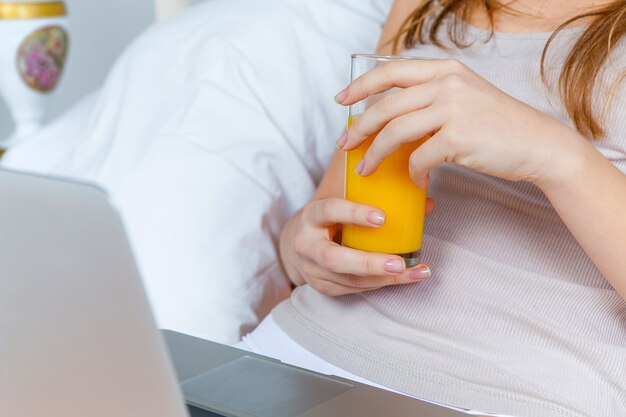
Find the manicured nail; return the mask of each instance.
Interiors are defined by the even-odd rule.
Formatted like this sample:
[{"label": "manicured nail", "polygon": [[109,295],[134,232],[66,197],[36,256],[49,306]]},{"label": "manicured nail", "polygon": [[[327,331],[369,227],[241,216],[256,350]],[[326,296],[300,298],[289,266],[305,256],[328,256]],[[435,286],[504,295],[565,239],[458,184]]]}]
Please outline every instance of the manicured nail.
[{"label": "manicured nail", "polygon": [[400,273],[404,271],[405,265],[404,260],[393,259],[385,262],[384,267],[385,271],[390,272],[396,273]]},{"label": "manicured nail", "polygon": [[336,141],[336,144],[337,148],[342,149],[343,147],[346,143],[348,139],[348,136],[347,132],[344,132],[340,138]]},{"label": "manicured nail", "polygon": [[339,104],[342,104],[345,99],[347,98],[348,94],[348,88],[346,88],[341,91],[334,97],[334,101]]},{"label": "manicured nail", "polygon": [[370,211],[367,216],[368,221],[374,224],[379,225],[383,225],[385,221],[385,214],[381,212],[377,211]]},{"label": "manicured nail", "polygon": [[415,267],[409,271],[409,278],[413,280],[419,281],[427,279],[431,277],[431,272],[430,268],[426,265],[424,264],[420,264]]},{"label": "manicured nail", "polygon": [[362,159],[357,165],[355,169],[355,173],[358,173],[356,174],[361,175],[362,172],[364,167],[364,162]]}]

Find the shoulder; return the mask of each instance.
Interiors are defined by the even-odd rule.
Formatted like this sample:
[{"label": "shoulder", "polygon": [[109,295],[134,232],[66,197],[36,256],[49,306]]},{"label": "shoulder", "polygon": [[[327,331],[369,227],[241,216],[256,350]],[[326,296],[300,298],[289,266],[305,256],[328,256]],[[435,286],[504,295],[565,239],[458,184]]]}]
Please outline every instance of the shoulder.
[{"label": "shoulder", "polygon": [[[377,50],[377,54],[392,54],[395,40],[403,24],[409,15],[414,12],[421,3],[414,0],[394,0],[386,20]],[[402,48],[402,41],[398,41],[399,50],[396,52],[401,52]]]}]

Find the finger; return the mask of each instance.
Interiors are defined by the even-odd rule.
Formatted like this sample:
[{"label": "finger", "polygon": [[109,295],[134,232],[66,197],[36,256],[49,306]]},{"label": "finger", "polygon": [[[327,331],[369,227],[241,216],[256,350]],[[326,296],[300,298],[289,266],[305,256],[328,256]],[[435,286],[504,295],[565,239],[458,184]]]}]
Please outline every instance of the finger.
[{"label": "finger", "polygon": [[400,256],[377,253],[370,253],[342,246],[334,242],[325,240],[320,240],[313,244],[310,251],[312,260],[324,269],[335,273],[344,274],[350,274],[362,276],[387,276],[391,279],[404,272],[406,268],[404,260]]},{"label": "finger", "polygon": [[326,295],[334,296],[370,290],[380,288],[380,286],[376,286],[362,287],[360,288],[348,285],[349,280],[344,279],[342,274],[335,273],[327,270],[313,262],[307,261],[302,263],[302,272],[304,276],[304,280],[310,285],[318,291]]},{"label": "finger", "polygon": [[333,273],[328,271],[321,277],[326,280],[348,287],[364,290],[370,290],[393,285],[404,285],[427,280],[431,275],[430,268],[424,264],[420,264],[404,272],[404,273],[393,276],[386,275],[378,276],[362,276],[358,275]]},{"label": "finger", "polygon": [[455,60],[411,59],[390,62],[379,66],[354,80],[348,87],[340,92],[335,98],[338,103],[344,105],[351,105],[371,95],[383,92],[395,87],[405,88],[419,84],[424,84],[436,78],[455,73],[459,73],[465,70],[465,66],[459,62]]},{"label": "finger", "polygon": [[381,288],[382,287],[360,288],[344,285],[331,281],[317,280],[309,284],[319,292],[325,295],[332,296],[338,296],[357,293],[374,290]]},{"label": "finger", "polygon": [[455,158],[453,151],[442,138],[442,132],[440,131],[415,150],[411,155],[409,161],[409,169],[412,180],[421,188],[426,188],[430,179],[428,174],[430,169],[444,162],[454,162]]},{"label": "finger", "polygon": [[333,272],[326,269],[312,262],[308,264],[306,269],[307,277],[306,281],[319,291],[327,294],[335,292],[332,287],[337,286],[342,289],[351,292],[363,291],[376,289],[382,287],[382,285],[377,285],[374,283],[364,283],[358,286],[352,285],[353,279],[347,275]]},{"label": "finger", "polygon": [[371,206],[357,203],[339,198],[330,198],[328,199],[317,200],[308,204],[303,211],[303,218],[317,226],[327,226],[337,224],[349,224],[375,228],[383,225],[385,221],[385,213],[381,210]]},{"label": "finger", "polygon": [[339,295],[374,290],[392,285],[403,285],[416,283],[426,281],[431,275],[430,268],[424,264],[419,265],[394,278],[386,276],[358,276],[346,274],[340,274],[327,271],[320,267],[311,271],[312,274],[315,278],[307,280],[312,287],[327,295]]},{"label": "finger", "polygon": [[363,114],[357,117],[352,124],[349,130],[347,139],[341,149],[346,150],[355,148],[367,138],[383,129],[386,124],[393,119],[408,113],[430,106],[436,98],[438,87],[434,82],[429,84],[413,86],[387,95],[378,101],[373,105]]},{"label": "finger", "polygon": [[443,112],[439,111],[436,106],[431,106],[424,109],[409,113],[394,119],[385,126],[376,137],[368,149],[364,156],[359,174],[363,176],[372,175],[384,159],[390,155],[405,143],[416,142],[418,146],[425,141],[430,133],[437,130],[442,126],[444,119]]},{"label": "finger", "polygon": [[367,290],[393,285],[400,285],[409,284],[426,280],[430,277],[430,269],[425,265],[421,264],[413,268],[406,270],[404,273],[395,275],[365,276],[347,274],[327,273],[332,275],[326,275],[324,279],[329,279],[345,286]]},{"label": "finger", "polygon": [[425,209],[425,213],[426,215],[430,215],[434,209],[435,207],[435,201],[433,198],[429,197],[427,197]]}]

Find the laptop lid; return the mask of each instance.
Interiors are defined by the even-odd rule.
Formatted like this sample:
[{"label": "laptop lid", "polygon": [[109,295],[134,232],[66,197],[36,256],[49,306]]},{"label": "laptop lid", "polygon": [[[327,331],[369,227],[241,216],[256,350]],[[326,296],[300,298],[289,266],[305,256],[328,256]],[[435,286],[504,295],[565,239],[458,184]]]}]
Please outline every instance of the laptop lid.
[{"label": "laptop lid", "polygon": [[108,202],[105,194],[95,186],[0,170],[0,359],[0,415],[15,417],[51,416],[66,417],[84,416],[97,417],[184,417],[186,413],[166,351],[155,325],[121,221]]}]

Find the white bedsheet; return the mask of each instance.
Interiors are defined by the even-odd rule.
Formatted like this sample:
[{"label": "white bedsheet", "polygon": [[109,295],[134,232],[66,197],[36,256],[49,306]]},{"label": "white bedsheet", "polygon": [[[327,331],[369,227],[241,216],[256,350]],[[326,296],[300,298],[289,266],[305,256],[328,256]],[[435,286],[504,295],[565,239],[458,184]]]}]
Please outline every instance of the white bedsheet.
[{"label": "white bedsheet", "polygon": [[197,6],[148,30],[134,42],[118,61],[100,92],[87,98],[47,130],[9,151],[3,164],[15,168],[75,177],[99,183],[110,192],[124,219],[159,326],[231,344],[254,327],[273,306],[289,294],[289,285],[277,259],[277,238],[286,219],[309,199],[319,181],[347,115],[331,98],[349,82],[349,54],[373,51],[392,0],[213,0]]}]

